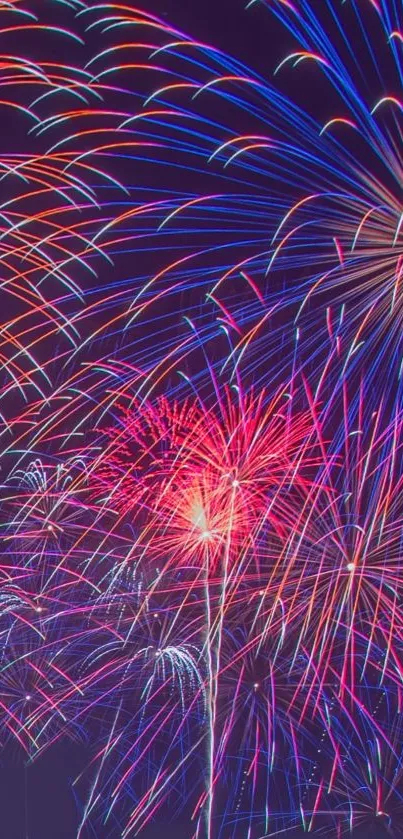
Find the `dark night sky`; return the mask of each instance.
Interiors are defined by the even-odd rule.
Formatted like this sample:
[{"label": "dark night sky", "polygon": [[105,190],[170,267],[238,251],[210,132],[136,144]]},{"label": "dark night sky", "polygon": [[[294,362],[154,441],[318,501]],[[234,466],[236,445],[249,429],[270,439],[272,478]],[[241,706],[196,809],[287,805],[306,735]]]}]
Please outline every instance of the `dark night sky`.
[{"label": "dark night sky", "polygon": [[190,0],[149,0],[143,7],[172,22],[179,28],[190,33],[194,37],[211,44],[233,55],[266,77],[270,77],[278,61],[284,57],[291,42],[262,5],[258,4],[247,10],[245,0],[204,0],[203,4]]}]

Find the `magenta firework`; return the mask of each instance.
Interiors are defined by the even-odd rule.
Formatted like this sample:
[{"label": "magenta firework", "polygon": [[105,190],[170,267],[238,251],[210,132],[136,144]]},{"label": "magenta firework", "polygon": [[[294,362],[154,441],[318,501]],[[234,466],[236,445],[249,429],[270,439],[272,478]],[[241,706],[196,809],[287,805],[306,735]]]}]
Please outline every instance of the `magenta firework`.
[{"label": "magenta firework", "polygon": [[0,144],[1,382],[0,740],[5,752],[33,772],[58,760],[69,769],[77,839],[180,835],[185,839],[261,839],[272,836],[400,836],[403,829],[403,599],[402,221],[403,8],[394,0],[251,0],[241,14],[246,33],[267,25],[265,71],[246,42],[242,60],[222,49],[224,22],[219,0],[208,44],[184,3],[170,13],[155,0],[143,4],[56,0],[0,0],[0,109],[5,127]]}]

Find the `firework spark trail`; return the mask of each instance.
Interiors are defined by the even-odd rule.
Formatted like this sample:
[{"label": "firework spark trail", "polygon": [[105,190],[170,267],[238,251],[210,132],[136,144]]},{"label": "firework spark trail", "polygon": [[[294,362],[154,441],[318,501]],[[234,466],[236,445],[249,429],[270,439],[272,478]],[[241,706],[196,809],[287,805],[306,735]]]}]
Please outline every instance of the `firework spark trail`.
[{"label": "firework spark trail", "polygon": [[247,395],[240,390],[233,397],[230,390],[224,393],[213,411],[201,403],[171,406],[163,399],[154,407],[140,405],[123,414],[123,429],[119,439],[113,433],[113,444],[104,453],[99,474],[102,494],[107,491],[107,502],[133,514],[144,509],[152,521],[143,530],[141,541],[145,540],[147,554],[159,550],[170,566],[179,564],[200,567],[206,611],[206,632],[203,648],[207,662],[208,760],[207,793],[201,801],[207,836],[212,836],[216,777],[216,732],[220,701],[220,677],[222,640],[227,613],[252,565],[259,566],[258,544],[270,528],[283,536],[290,526],[287,498],[299,481],[296,465],[299,451],[312,430],[307,416],[291,420],[283,390],[268,404],[264,393]]}]

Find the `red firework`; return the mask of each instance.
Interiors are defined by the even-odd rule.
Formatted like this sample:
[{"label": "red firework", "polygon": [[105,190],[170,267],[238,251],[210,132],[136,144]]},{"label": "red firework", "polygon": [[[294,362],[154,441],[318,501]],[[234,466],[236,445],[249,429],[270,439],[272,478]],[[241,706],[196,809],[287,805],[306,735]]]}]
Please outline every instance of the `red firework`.
[{"label": "red firework", "polygon": [[103,453],[96,474],[96,482],[121,515],[129,514],[140,526],[139,543],[154,555],[162,555],[179,564],[198,565],[208,548],[210,569],[214,569],[224,559],[236,564],[241,573],[249,563],[250,557],[258,557],[257,544],[266,543],[271,533],[284,537],[295,522],[295,494],[303,490],[306,481],[300,473],[301,454],[306,451],[312,429],[309,414],[293,415],[284,389],[269,399],[264,391],[246,394],[227,387],[218,401],[211,408],[198,399],[180,404],[160,398],[154,405],[139,403],[122,412],[121,433],[109,432],[112,442]]}]

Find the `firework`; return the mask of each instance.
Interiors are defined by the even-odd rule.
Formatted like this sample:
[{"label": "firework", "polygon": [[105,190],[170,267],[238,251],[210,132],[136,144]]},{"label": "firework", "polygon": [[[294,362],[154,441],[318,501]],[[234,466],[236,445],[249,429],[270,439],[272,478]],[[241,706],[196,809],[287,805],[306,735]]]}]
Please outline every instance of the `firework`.
[{"label": "firework", "polygon": [[[194,839],[255,839],[298,829],[341,837],[361,825],[396,837],[401,829],[402,585],[401,240],[401,14],[394,0],[266,2],[268,16],[285,45],[269,79],[131,3],[25,2],[0,2],[0,110],[12,115],[14,136],[5,136],[0,150],[1,358],[1,386],[0,743],[16,744],[30,762],[67,737],[84,743],[90,758],[73,785],[81,805],[78,831],[130,837],[169,815],[190,821]],[[319,113],[299,80],[308,74],[326,94]],[[29,59],[22,56],[27,39],[33,44]]]}]

